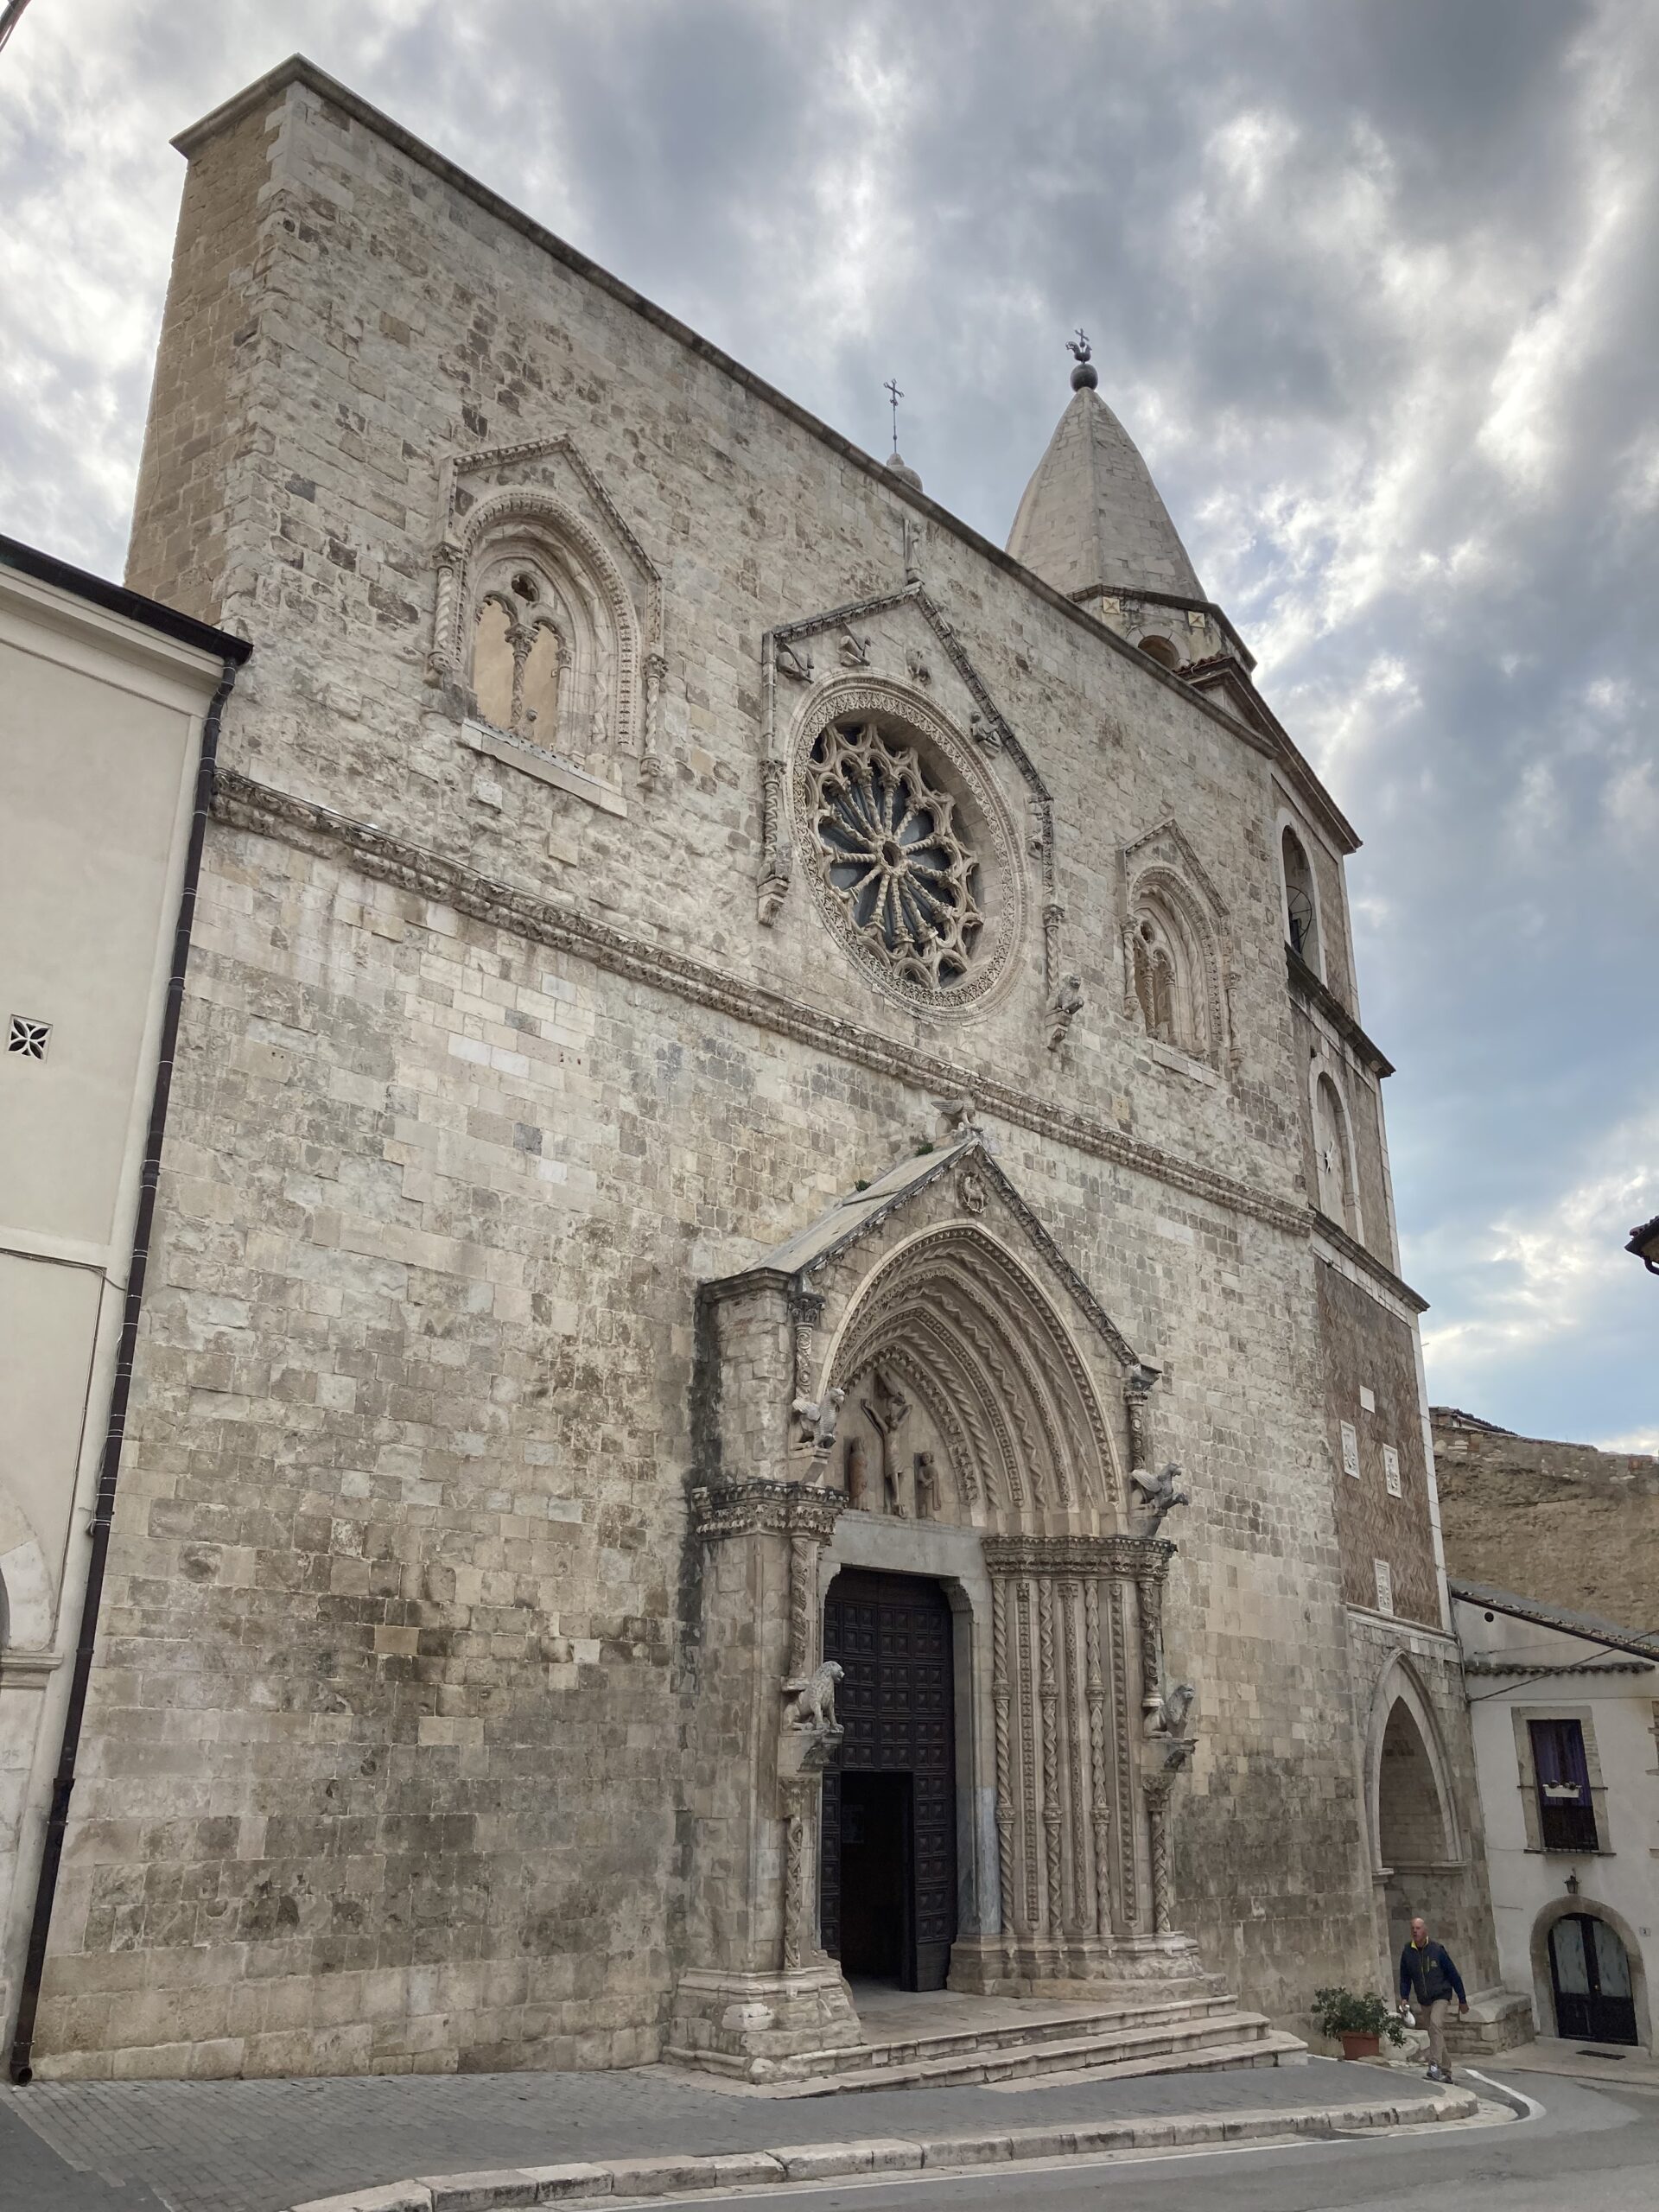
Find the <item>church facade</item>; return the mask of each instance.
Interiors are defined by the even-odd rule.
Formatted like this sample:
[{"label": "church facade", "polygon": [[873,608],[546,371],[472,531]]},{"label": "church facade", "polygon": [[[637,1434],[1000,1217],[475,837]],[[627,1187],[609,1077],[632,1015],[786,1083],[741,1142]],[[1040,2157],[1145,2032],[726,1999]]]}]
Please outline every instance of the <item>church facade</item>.
[{"label": "church facade", "polygon": [[766,2080],[860,2044],[851,1975],[963,1991],[1172,2004],[1219,1987],[1293,2024],[1322,1982],[1374,1986],[1403,1912],[1428,1910],[1476,1988],[1497,1978],[1460,1674],[1446,1613],[1414,1294],[1399,1277],[1379,1094],[1389,1065],[1359,1025],[1343,868],[1356,836],[1254,688],[1249,650],[1201,586],[1146,468],[1083,362],[1004,550],[938,508],[900,462],[876,463],[300,60],[186,134],[188,175],[139,485],[129,583],[253,644],[223,718],[104,1605],[32,2047],[42,2076],[696,2063]]}]

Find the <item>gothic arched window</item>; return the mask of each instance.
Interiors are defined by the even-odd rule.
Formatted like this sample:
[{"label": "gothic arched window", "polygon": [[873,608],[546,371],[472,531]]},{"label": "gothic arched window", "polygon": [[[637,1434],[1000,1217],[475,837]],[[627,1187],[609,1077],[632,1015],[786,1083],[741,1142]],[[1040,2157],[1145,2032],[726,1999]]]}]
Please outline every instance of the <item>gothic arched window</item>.
[{"label": "gothic arched window", "polygon": [[1359,1233],[1353,1161],[1347,1113],[1336,1083],[1329,1073],[1320,1072],[1314,1086],[1313,1115],[1319,1210],[1356,1237]]},{"label": "gothic arched window", "polygon": [[473,688],[479,716],[497,728],[553,749],[558,739],[561,677],[571,658],[558,617],[559,601],[550,582],[531,564],[494,563],[481,594],[474,632]]},{"label": "gothic arched window", "polygon": [[1287,935],[1293,950],[1306,964],[1317,972],[1320,970],[1317,898],[1313,871],[1305,847],[1294,830],[1287,826],[1281,836],[1281,863]]},{"label": "gothic arched window", "polygon": [[1128,941],[1133,1004],[1148,1036],[1197,1061],[1216,1065],[1221,1053],[1218,964],[1214,934],[1195,899],[1164,868],[1136,881],[1132,894]]}]

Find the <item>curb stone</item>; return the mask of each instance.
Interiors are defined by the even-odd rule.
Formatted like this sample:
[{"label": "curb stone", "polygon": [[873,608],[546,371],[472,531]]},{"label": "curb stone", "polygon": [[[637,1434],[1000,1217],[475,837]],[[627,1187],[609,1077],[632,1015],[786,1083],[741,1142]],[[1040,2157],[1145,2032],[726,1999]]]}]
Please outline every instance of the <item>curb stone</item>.
[{"label": "curb stone", "polygon": [[916,2139],[880,2139],[788,2145],[753,2152],[634,2158],[428,2177],[347,2191],[291,2207],[291,2212],[497,2212],[497,2209],[783,2185],[858,2174],[931,2168],[947,2170],[1128,2150],[1249,2141],[1281,2136],[1326,2137],[1351,2132],[1477,2117],[1480,2101],[1472,2091],[1454,2088],[1451,2093],[1327,2108],[1106,2121],[1066,2127],[1039,2126]]}]

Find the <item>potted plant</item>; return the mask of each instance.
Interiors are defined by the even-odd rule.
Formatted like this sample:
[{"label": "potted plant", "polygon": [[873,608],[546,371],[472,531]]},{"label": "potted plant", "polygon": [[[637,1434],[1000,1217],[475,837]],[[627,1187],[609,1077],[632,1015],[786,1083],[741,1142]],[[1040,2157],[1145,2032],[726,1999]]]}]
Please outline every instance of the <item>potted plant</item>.
[{"label": "potted plant", "polygon": [[1359,1994],[1340,1986],[1319,1989],[1314,1996],[1313,2018],[1322,2034],[1340,2040],[1344,2061],[1379,2056],[1382,2037],[1385,2035],[1396,2045],[1403,2044],[1406,2031],[1397,2015],[1381,1997],[1374,1993]]}]

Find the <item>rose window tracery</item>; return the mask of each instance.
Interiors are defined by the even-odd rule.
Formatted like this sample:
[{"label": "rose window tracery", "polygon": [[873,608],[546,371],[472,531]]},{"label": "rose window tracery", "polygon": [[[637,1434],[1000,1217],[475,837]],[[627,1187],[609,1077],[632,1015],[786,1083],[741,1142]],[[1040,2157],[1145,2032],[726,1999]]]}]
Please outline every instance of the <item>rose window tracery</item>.
[{"label": "rose window tracery", "polygon": [[979,901],[979,860],[968,840],[955,798],[930,777],[915,749],[897,741],[872,721],[833,722],[821,732],[807,760],[809,825],[817,845],[826,880],[858,947],[898,979],[934,991],[948,991],[967,976],[985,922]]}]

